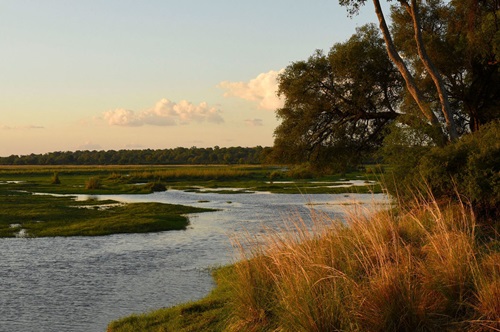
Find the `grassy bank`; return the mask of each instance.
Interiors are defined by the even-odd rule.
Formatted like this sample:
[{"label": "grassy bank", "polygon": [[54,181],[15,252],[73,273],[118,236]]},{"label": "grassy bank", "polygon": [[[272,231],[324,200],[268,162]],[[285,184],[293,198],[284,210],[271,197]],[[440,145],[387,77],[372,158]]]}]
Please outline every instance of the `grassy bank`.
[{"label": "grassy bank", "polygon": [[[315,216],[316,225],[312,231],[296,220],[291,221],[289,231],[278,234],[268,234],[265,245],[253,246],[252,250],[242,250],[242,260],[233,266],[233,277],[218,279],[218,288],[208,297],[198,302],[159,311],[142,316],[135,316],[110,324],[109,331],[132,331],[134,326],[143,331],[394,331],[498,331],[500,327],[500,244],[497,233],[482,233],[468,207],[457,205],[439,206],[435,201],[396,213],[388,211],[369,216],[359,209],[353,212],[346,223],[330,220],[321,215]],[[197,322],[196,317],[202,317],[205,313],[211,317]],[[170,325],[180,321],[184,325]],[[241,247],[246,247],[244,238]]]},{"label": "grassy bank", "polygon": [[213,275],[217,286],[208,296],[199,301],[187,303],[169,308],[164,308],[148,313],[129,316],[111,323],[108,328],[108,331],[120,331],[125,332],[148,331],[204,332],[221,331],[225,329],[225,325],[230,313],[230,308],[228,304],[230,300],[231,288],[229,281],[234,277],[234,267],[225,267],[214,270]]},{"label": "grassy bank", "polygon": [[7,191],[0,191],[0,237],[13,237],[17,236],[38,237],[61,236],[98,236],[121,233],[142,233],[185,229],[190,222],[184,214],[209,211],[213,210],[176,205],[153,203],[145,203],[123,204],[110,200],[104,201],[98,201],[90,199],[85,201],[76,201],[71,197],[58,197],[47,195],[33,195],[27,192]]}]

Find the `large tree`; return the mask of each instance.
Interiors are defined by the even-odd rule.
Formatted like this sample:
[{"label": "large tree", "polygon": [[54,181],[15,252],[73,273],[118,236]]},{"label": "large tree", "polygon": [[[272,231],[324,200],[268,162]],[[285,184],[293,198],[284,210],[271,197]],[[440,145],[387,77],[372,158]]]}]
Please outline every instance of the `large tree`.
[{"label": "large tree", "polygon": [[384,43],[374,25],[368,25],[361,28],[347,42],[335,44],[327,56],[318,51],[306,61],[298,61],[288,66],[279,78],[279,93],[285,100],[284,107],[276,111],[281,123],[275,131],[274,157],[281,161],[292,162],[312,161],[317,165],[332,165],[341,168],[354,164],[364,155],[379,147],[382,142],[386,125],[399,117],[398,106],[401,101],[402,82],[401,77],[385,52]]},{"label": "large tree", "polygon": [[[432,58],[442,77],[449,102],[453,111],[459,134],[475,131],[481,126],[500,117],[500,80],[499,69],[500,47],[500,19],[498,15],[500,0],[489,0],[477,1],[465,0],[446,2],[439,0],[428,0],[420,4],[420,17],[423,42],[426,46],[428,55]],[[430,77],[419,59],[415,44],[410,16],[404,7],[394,6],[392,12],[392,29],[395,44],[413,69],[423,91],[430,102],[436,105],[437,101],[434,93],[434,86]]]},{"label": "large tree", "polygon": [[[447,130],[442,135],[452,141],[459,137],[457,119],[464,107],[472,130],[477,130],[480,125],[498,117],[498,81],[499,21],[498,14],[500,5],[498,0],[454,0],[446,3],[436,0],[396,0],[392,10],[400,15],[394,15],[395,21],[392,31],[396,35],[406,31],[406,40],[412,40],[411,46],[406,53],[398,49],[385,17],[380,0],[372,0],[386,45],[388,55],[401,73],[406,83],[407,90],[413,98],[422,114],[426,117],[431,126],[440,130],[444,121]],[[443,67],[436,64],[436,59],[428,52],[433,45],[431,35],[437,38],[448,38],[455,39],[456,45],[449,45],[456,55],[467,57],[468,63],[463,63],[462,68],[453,67],[452,74],[456,76],[451,80],[444,76]],[[347,6],[350,14],[355,14],[367,0],[339,0],[339,4]],[[423,77],[429,78],[435,91],[434,96],[425,93],[418,83]],[[453,95],[449,85],[454,83],[459,83],[461,96],[460,100],[454,106],[450,101]],[[430,15],[425,16],[425,11],[430,9]],[[449,62],[454,62],[455,58],[448,58]],[[448,14],[443,16],[443,11]]]}]

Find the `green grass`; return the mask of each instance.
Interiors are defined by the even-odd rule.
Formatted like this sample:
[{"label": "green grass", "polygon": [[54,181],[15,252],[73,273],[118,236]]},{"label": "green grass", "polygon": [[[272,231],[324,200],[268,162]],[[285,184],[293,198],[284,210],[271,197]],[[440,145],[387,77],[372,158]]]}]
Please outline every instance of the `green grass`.
[{"label": "green grass", "polygon": [[149,313],[133,315],[116,321],[109,324],[108,328],[108,332],[165,331],[188,332],[207,332],[222,331],[228,318],[229,312],[228,302],[230,298],[230,289],[228,281],[234,277],[234,271],[232,267],[225,267],[214,270],[213,275],[218,286],[211,293],[200,301],[192,302],[168,308],[160,309]]},{"label": "green grass", "polygon": [[353,173],[342,176],[326,176],[312,180],[294,179],[289,177],[287,172],[271,166],[0,166],[0,237],[14,237],[22,228],[30,236],[94,236],[121,233],[154,232],[158,231],[184,229],[189,221],[182,214],[207,210],[159,204],[149,204],[141,203],[111,206],[107,209],[91,208],[82,206],[101,203],[75,202],[71,197],[56,197],[45,195],[31,195],[31,193],[72,194],[100,195],[105,194],[143,194],[171,189],[177,189],[195,192],[208,192],[224,194],[234,194],[261,191],[290,194],[345,193],[381,192],[380,185],[366,182],[366,186],[345,188],[332,186],[344,183],[348,179],[356,179],[373,180],[376,175]]},{"label": "green grass", "polygon": [[[285,171],[277,171],[278,167],[270,166],[93,166],[0,166],[0,181],[25,181],[15,186],[19,190],[38,192],[69,194],[142,194],[152,192],[157,184],[166,188],[185,190],[190,189],[194,191],[201,187],[217,190],[226,188],[229,190],[219,193],[231,193],[230,188],[239,188],[243,191],[268,191],[274,193],[301,194],[310,194],[323,193],[327,194],[344,193],[382,192],[380,186],[367,183],[367,186],[344,188],[331,188],[331,186],[340,184],[348,180],[380,180],[379,176],[375,174],[355,172],[343,175],[323,176],[312,179],[294,179]],[[59,184],[54,184],[54,177],[56,173]]]},{"label": "green grass", "polygon": [[154,203],[144,203],[122,204],[112,201],[75,201],[70,197],[57,197],[46,195],[33,195],[23,192],[8,192],[0,189],[0,237],[14,237],[22,229],[26,230],[28,236],[35,237],[62,236],[99,236],[120,233],[137,233],[154,232],[185,229],[189,222],[185,214],[212,210],[177,205]]}]

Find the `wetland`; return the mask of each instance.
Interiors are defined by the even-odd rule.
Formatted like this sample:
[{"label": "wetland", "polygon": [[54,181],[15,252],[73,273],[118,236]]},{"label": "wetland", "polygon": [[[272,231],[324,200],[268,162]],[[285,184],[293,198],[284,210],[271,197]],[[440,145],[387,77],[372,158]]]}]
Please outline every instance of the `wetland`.
[{"label": "wetland", "polygon": [[[365,193],[377,188],[372,178],[335,178],[310,181],[281,178],[270,183],[269,173],[277,170],[261,167],[223,167],[224,171],[214,167],[194,168],[71,167],[9,168],[0,170],[1,220],[3,239],[0,239],[1,321],[0,331],[25,330],[49,331],[58,330],[85,331],[104,331],[109,322],[134,313],[139,313],[198,299],[206,295],[214,286],[210,269],[234,262],[235,257],[231,237],[247,234],[259,235],[266,229],[284,228],[286,214],[300,214],[306,221],[313,210],[341,219],[345,208],[354,204],[382,206],[388,198],[382,193]],[[149,228],[159,224],[164,225],[171,219],[181,226],[170,230]],[[92,177],[99,179],[99,188],[85,189],[85,182]],[[151,183],[162,183],[166,190],[153,192]],[[334,185],[354,184],[341,194]],[[55,171],[61,184],[51,184]],[[103,233],[93,233],[99,224]],[[366,181],[368,188],[356,187]],[[25,229],[23,237],[17,237],[21,229]],[[361,193],[348,193],[357,190]]]}]

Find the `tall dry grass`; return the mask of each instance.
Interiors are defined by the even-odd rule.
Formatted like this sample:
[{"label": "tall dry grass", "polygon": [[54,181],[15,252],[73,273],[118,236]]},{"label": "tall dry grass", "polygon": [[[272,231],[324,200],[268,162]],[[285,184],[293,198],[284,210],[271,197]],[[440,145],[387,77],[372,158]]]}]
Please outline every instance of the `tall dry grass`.
[{"label": "tall dry grass", "polygon": [[320,214],[313,215],[314,226],[307,225],[298,217],[282,232],[268,232],[262,245],[262,239],[240,239],[237,243],[244,258],[235,265],[237,278],[232,281],[232,318],[228,326],[229,331],[489,331],[500,331],[500,243],[496,240],[477,236],[474,216],[465,205],[440,206],[435,201],[422,204],[415,208],[395,213],[391,210],[369,214],[359,208],[351,212],[345,222],[330,219]]}]

